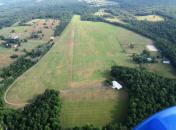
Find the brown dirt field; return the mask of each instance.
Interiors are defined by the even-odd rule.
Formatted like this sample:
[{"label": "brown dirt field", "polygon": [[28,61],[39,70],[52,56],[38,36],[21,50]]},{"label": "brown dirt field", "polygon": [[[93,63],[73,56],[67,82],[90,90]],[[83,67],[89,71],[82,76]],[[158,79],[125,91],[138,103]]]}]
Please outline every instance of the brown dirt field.
[{"label": "brown dirt field", "polygon": [[[39,26],[37,27],[41,27],[48,26],[49,28],[53,26],[54,26],[60,22],[58,20],[48,19],[46,20],[42,19],[40,20],[36,22],[35,21],[35,25]],[[45,24],[45,25],[44,26],[44,24]]]},{"label": "brown dirt field", "polygon": [[0,67],[2,67],[6,66],[13,61],[11,59],[10,56],[11,55],[0,54],[1,60]]},{"label": "brown dirt field", "polygon": [[[113,89],[97,86],[98,87],[92,86],[90,87],[86,87],[86,88],[84,87],[80,88],[82,87],[76,88],[71,88],[61,91],[61,96],[64,100],[66,98],[68,100],[94,100],[94,99],[98,100],[100,98],[104,100],[109,99],[117,100],[116,99],[117,95],[118,97],[117,93],[112,90]],[[102,96],[103,95],[105,96]]]}]

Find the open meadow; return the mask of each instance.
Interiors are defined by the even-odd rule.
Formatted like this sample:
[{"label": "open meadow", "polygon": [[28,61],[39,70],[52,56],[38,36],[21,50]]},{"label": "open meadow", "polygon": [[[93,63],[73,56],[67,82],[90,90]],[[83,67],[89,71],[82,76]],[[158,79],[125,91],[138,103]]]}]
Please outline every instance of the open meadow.
[{"label": "open meadow", "polygon": [[[138,53],[143,51],[149,45],[153,43],[151,40],[144,37],[133,32],[120,27],[113,26],[105,23],[97,22],[80,21],[80,16],[75,15],[70,23],[60,37],[55,37],[55,44],[51,49],[39,62],[20,77],[9,87],[4,97],[8,107],[15,108],[23,107],[27,103],[28,103],[39,94],[43,93],[47,88],[52,89],[60,90],[61,99],[62,99],[61,121],[62,127],[83,126],[81,125],[92,124],[96,126],[104,126],[115,119],[122,120],[123,116],[126,112],[126,106],[128,103],[128,95],[125,89],[118,91],[112,89],[103,83],[107,76],[106,72],[110,69],[111,66],[116,65],[134,67],[138,67],[138,65],[133,62],[131,56],[132,53]],[[168,76],[175,76],[164,68],[162,71]],[[150,69],[155,72],[155,71],[159,66],[155,65]],[[134,44],[132,51],[129,47],[130,42]],[[161,67],[166,67],[162,63]],[[114,113],[118,108],[118,112]],[[158,70],[156,72],[160,74],[162,72],[157,72]]]},{"label": "open meadow", "polygon": [[118,17],[114,16],[110,18],[105,18],[106,20],[110,22],[123,24],[127,24],[127,23],[123,21]]},{"label": "open meadow", "polygon": [[101,9],[94,13],[95,16],[104,17],[104,19],[110,22],[118,23],[123,24],[128,24],[126,22],[122,21],[120,17],[116,16],[114,16],[110,13],[106,12],[105,9]]},{"label": "open meadow", "polygon": [[112,14],[105,12],[105,10],[104,9],[99,9],[97,12],[96,11],[94,15],[97,16],[108,16]]},{"label": "open meadow", "polygon": [[145,16],[136,16],[137,20],[142,21],[146,20],[145,21],[153,22],[157,22],[164,21],[164,18],[162,16],[156,15],[147,15]]}]

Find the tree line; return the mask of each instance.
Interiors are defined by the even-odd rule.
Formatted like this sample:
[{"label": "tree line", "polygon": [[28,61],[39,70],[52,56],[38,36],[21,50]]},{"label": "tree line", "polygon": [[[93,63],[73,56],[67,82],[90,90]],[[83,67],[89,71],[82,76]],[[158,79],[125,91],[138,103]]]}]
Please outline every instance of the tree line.
[{"label": "tree line", "polygon": [[59,95],[59,92],[54,90],[46,90],[44,93],[44,94],[38,96],[34,102],[29,105],[25,106],[23,110],[15,111],[10,110],[6,110],[3,115],[3,125],[4,129],[13,130],[57,130],[61,129],[59,118],[61,107],[61,103]]},{"label": "tree line", "polygon": [[[1,69],[0,72],[0,80],[1,78],[0,85],[0,109],[3,108],[4,108],[4,103],[3,98],[5,90],[7,89],[9,85],[13,83],[15,80],[16,79],[27,70],[38,62],[44,54],[46,54],[48,50],[52,47],[53,44],[47,44],[41,45],[34,49],[30,52],[29,52],[25,50],[23,51],[27,54],[21,56],[16,59],[13,63],[6,67]],[[1,111],[0,113],[0,118],[1,116]]]},{"label": "tree line", "polygon": [[115,130],[116,127],[123,130],[126,129],[131,129],[143,120],[157,112],[166,108],[176,105],[176,96],[175,98],[176,92],[176,81],[171,79],[165,78],[149,72],[142,70],[135,69],[124,67],[113,66],[111,69],[111,76],[116,80],[122,82],[127,89],[129,95],[129,99],[128,114],[126,118],[125,122],[121,122],[121,124],[113,124],[108,126],[108,127],[112,127],[112,130]]}]

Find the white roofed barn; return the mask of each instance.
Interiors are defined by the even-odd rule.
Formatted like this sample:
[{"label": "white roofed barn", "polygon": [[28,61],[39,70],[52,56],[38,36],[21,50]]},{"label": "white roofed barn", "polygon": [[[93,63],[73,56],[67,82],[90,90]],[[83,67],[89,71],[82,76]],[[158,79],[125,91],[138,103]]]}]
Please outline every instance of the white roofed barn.
[{"label": "white roofed barn", "polygon": [[112,88],[114,89],[118,89],[119,91],[122,87],[123,86],[116,81],[112,81]]}]

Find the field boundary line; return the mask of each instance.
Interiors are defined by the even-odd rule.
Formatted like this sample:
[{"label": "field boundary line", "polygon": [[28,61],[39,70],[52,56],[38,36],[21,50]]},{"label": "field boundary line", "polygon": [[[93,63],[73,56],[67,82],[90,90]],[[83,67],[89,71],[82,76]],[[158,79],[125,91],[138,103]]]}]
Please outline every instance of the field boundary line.
[{"label": "field boundary line", "polygon": [[128,54],[126,50],[122,45],[122,44],[119,40],[118,35],[116,38],[117,42],[118,41],[121,48],[125,54]]}]

